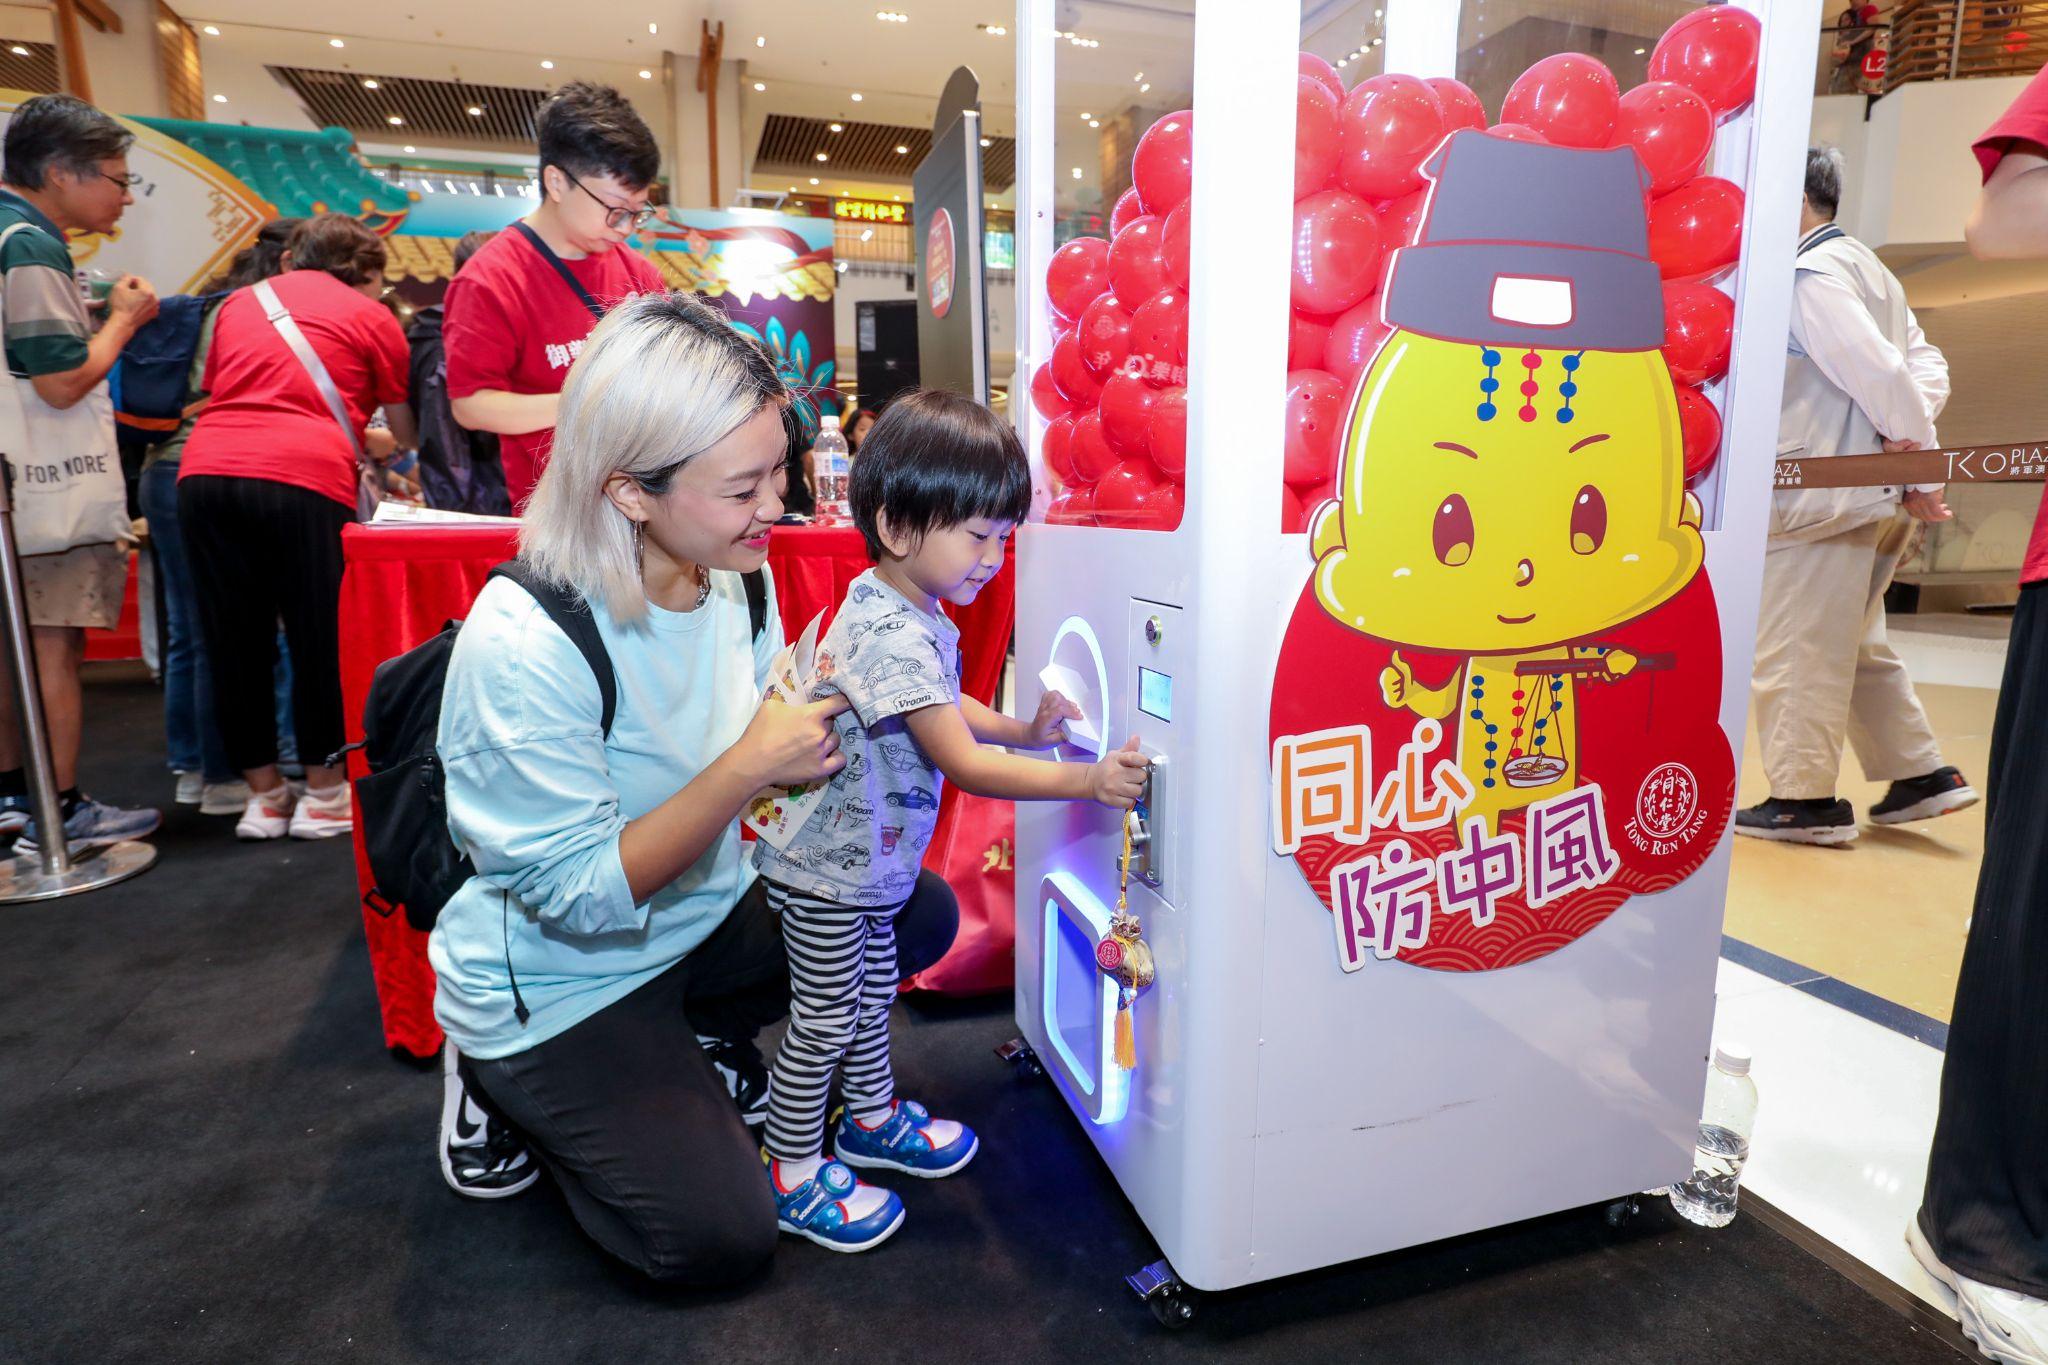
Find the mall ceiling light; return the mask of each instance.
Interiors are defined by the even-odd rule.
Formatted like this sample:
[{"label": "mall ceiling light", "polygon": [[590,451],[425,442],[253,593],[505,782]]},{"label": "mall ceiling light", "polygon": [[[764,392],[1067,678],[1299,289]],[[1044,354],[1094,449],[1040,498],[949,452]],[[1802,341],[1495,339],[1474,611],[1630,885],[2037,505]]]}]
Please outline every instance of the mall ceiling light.
[{"label": "mall ceiling light", "polygon": [[809,184],[814,187],[820,185],[820,180],[816,177],[811,177],[809,180]]},{"label": "mall ceiling light", "polygon": [[362,85],[364,89],[373,90],[380,88],[380,82],[373,78],[363,80]]},{"label": "mall ceiling light", "polygon": [[765,35],[757,35],[755,42],[756,48],[765,48],[766,42]]},{"label": "mall ceiling light", "polygon": [[650,36],[654,36],[658,35],[658,24],[655,22],[649,22],[648,29]]},{"label": "mall ceiling light", "polygon": [[1099,120],[1095,119],[1091,119],[1088,126],[1092,129],[1099,129],[1101,125]]},{"label": "mall ceiling light", "polygon": [[909,17],[906,13],[888,10],[884,10],[876,12],[876,18],[880,21],[900,24],[909,22]]},{"label": "mall ceiling light", "polygon": [[843,125],[838,122],[833,122],[828,125],[829,131],[834,134],[838,134],[843,132]]},{"label": "mall ceiling light", "polygon": [[202,32],[209,36],[221,36],[221,31],[217,25],[208,24],[203,27]]},{"label": "mall ceiling light", "polygon": [[859,240],[863,242],[870,241],[873,237],[873,229],[864,229],[860,235]]},{"label": "mall ceiling light", "polygon": [[1077,166],[1072,168],[1071,174],[1073,179],[1078,180],[1083,178],[1083,169]]},{"label": "mall ceiling light", "polygon": [[411,145],[405,145],[402,150],[407,154],[414,154],[416,150],[415,146]]},{"label": "mall ceiling light", "polygon": [[550,70],[554,69],[555,64],[552,60],[544,59],[540,63],[540,67],[545,70]]},{"label": "mall ceiling light", "polygon": [[484,113],[483,107],[478,105],[469,105],[466,111],[471,117],[482,117]]},{"label": "mall ceiling light", "polygon": [[343,40],[339,38],[329,38],[329,46],[336,49],[344,48],[345,44]]},{"label": "mall ceiling light", "polygon": [[649,69],[641,69],[638,73],[639,77],[644,80],[652,79],[654,73]]},{"label": "mall ceiling light", "polygon": [[1008,30],[1004,25],[981,25],[983,31],[990,36],[1000,37],[1007,36]]},{"label": "mall ceiling light", "polygon": [[1634,50],[1634,55],[1645,55],[1647,48],[1639,47]]},{"label": "mall ceiling light", "polygon": [[850,97],[853,102],[862,102],[864,97],[861,92],[855,91],[850,94]]},{"label": "mall ceiling light", "polygon": [[980,139],[980,147],[987,148],[992,145],[991,139],[984,137]]},{"label": "mall ceiling light", "polygon": [[400,116],[394,114],[387,116],[387,123],[392,126],[402,126],[405,120]]},{"label": "mall ceiling light", "polygon": [[758,81],[753,83],[753,88],[756,93],[765,92],[766,88],[766,84]]},{"label": "mall ceiling light", "polygon": [[213,102],[223,104],[227,103],[227,97],[223,94],[216,94],[212,96]]},{"label": "mall ceiling light", "polygon": [[31,56],[29,48],[19,44],[15,44],[10,47],[10,51],[14,54],[20,56]]},{"label": "mall ceiling light", "polygon": [[816,153],[814,159],[818,162],[823,163],[828,161],[828,156],[825,152],[821,151]]},{"label": "mall ceiling light", "polygon": [[899,144],[894,148],[896,155],[907,155],[909,150],[908,145]]},{"label": "mall ceiling light", "polygon": [[1140,94],[1148,93],[1151,88],[1150,82],[1140,83],[1139,90]]}]

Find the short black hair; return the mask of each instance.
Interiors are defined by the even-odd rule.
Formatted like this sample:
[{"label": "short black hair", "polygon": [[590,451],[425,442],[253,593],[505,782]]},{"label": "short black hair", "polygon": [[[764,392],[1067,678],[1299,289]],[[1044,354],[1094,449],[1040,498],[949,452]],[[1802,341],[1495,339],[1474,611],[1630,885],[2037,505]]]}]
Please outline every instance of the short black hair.
[{"label": "short black hair", "polygon": [[576,177],[609,175],[631,190],[643,189],[652,184],[659,170],[660,152],[653,134],[631,105],[615,88],[587,81],[568,82],[543,103],[535,117],[540,167],[553,165]]},{"label": "short black hair", "polygon": [[22,103],[9,121],[4,140],[4,158],[0,158],[0,176],[9,184],[36,191],[44,188],[46,173],[54,167],[81,176],[96,172],[101,161],[126,155],[135,136],[109,115],[89,103],[67,94],[38,95]]},{"label": "short black hair", "polygon": [[1841,194],[1844,164],[1842,154],[1832,147],[1809,146],[1807,155],[1804,186],[1805,197],[1815,212],[1831,220],[1837,216]]},{"label": "short black hair", "polygon": [[493,230],[473,229],[463,235],[457,242],[453,252],[453,266],[451,274],[459,271],[476,252],[498,234]]},{"label": "short black hair", "polygon": [[1033,499],[1029,463],[1014,429],[984,406],[954,392],[920,389],[895,397],[865,438],[852,465],[848,497],[855,524],[862,532],[870,558],[880,562],[885,550],[879,535],[879,518],[885,512],[894,531],[915,538],[980,517],[1017,524],[1028,517]]}]

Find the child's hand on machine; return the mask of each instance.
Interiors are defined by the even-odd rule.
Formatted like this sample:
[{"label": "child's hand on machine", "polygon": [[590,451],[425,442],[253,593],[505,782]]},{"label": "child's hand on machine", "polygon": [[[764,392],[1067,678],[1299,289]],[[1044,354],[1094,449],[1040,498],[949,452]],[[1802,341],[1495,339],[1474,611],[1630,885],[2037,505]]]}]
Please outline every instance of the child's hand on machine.
[{"label": "child's hand on machine", "polygon": [[1112,752],[1091,767],[1090,774],[1090,799],[1110,808],[1127,811],[1133,809],[1142,790],[1150,765],[1150,759],[1138,751],[1139,739],[1134,735],[1122,749]]},{"label": "child's hand on machine", "polygon": [[1084,714],[1078,704],[1057,691],[1048,691],[1041,696],[1035,716],[1028,724],[1029,743],[1025,747],[1038,750],[1051,749],[1067,740],[1064,721],[1082,719]]},{"label": "child's hand on machine", "polygon": [[765,698],[735,749],[742,751],[750,771],[762,787],[790,787],[830,777],[846,765],[834,719],[851,708],[851,701],[841,693],[813,703],[790,705],[774,695]]}]

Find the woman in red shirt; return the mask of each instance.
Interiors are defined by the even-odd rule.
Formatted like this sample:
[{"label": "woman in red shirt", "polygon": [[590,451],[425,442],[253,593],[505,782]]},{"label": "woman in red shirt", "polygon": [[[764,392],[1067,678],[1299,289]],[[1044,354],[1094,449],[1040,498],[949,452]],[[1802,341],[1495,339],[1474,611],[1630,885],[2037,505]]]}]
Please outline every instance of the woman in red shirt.
[{"label": "woman in red shirt", "polygon": [[[360,433],[380,405],[401,445],[412,444],[412,418],[407,408],[408,346],[395,317],[380,303],[386,254],[382,240],[354,218],[330,214],[309,219],[294,231],[286,247],[287,271],[267,283],[338,389],[350,423],[345,431],[311,372],[299,359],[253,286],[236,291],[220,307],[205,372],[208,403],[187,440],[178,487],[179,508],[214,685],[215,708],[230,764],[243,772],[252,792],[235,832],[243,839],[332,837],[352,829],[352,808],[343,768],[311,761],[338,751],[345,742],[338,656],[338,597],[342,574],[341,529],[356,517]],[[269,700],[278,621],[282,620],[292,665],[294,723],[308,781],[304,796],[295,795],[278,770],[274,714]]]}]

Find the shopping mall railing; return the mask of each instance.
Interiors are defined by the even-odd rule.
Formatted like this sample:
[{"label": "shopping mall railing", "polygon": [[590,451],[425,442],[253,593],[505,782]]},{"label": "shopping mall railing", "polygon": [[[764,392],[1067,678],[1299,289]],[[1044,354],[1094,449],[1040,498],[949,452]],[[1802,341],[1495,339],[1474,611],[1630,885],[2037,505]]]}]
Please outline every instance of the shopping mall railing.
[{"label": "shopping mall railing", "polygon": [[1889,10],[1889,48],[1881,81],[1881,93],[1887,93],[1908,82],[2031,75],[2048,63],[2048,0],[1901,0]]}]

